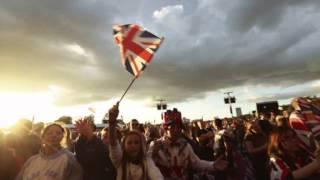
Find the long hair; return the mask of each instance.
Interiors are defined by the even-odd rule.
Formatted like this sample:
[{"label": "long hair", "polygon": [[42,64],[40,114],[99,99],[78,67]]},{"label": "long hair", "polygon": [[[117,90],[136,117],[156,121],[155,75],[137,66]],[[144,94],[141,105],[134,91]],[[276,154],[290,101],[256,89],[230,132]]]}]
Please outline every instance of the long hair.
[{"label": "long hair", "polygon": [[67,149],[71,151],[72,153],[73,149],[73,143],[71,137],[71,133],[70,129],[69,129],[65,127],[64,129],[65,131],[64,136],[61,143],[62,147]]},{"label": "long hair", "polygon": [[123,171],[121,180],[126,180],[127,176],[127,171],[128,167],[127,166],[131,159],[125,149],[125,143],[127,139],[130,135],[136,135],[139,137],[140,141],[140,151],[136,160],[137,160],[138,164],[142,167],[142,180],[147,180],[147,174],[146,169],[147,169],[145,161],[146,157],[146,144],[144,136],[139,132],[135,130],[131,131],[129,131],[124,137],[122,141],[122,144],[123,154],[121,163],[122,173]]},{"label": "long hair", "polygon": [[134,130],[135,128],[134,129],[133,124],[134,124],[139,127],[137,128],[136,129],[140,129],[140,124],[138,120],[136,119],[132,119],[129,124],[129,129],[130,131]]},{"label": "long hair", "polygon": [[285,149],[282,147],[281,142],[281,138],[286,134],[290,132],[294,133],[296,135],[295,131],[292,129],[288,127],[282,126],[284,127],[279,127],[273,131],[272,135],[271,136],[271,140],[269,144],[268,151],[269,155],[272,156],[278,157],[285,161],[288,166],[293,170],[298,168],[297,165],[297,161],[300,166],[303,166],[311,162],[312,160],[312,158],[310,158],[310,154],[307,153],[307,152],[300,150],[294,153],[296,154],[295,157],[300,159],[296,160],[293,158],[289,156]]},{"label": "long hair", "polygon": [[281,157],[285,156],[286,154],[286,153],[281,145],[281,137],[285,134],[291,131],[292,133],[296,134],[294,130],[288,127],[284,126],[280,127],[278,127],[274,130],[272,134],[271,133],[270,142],[268,147],[268,151],[269,155],[275,155]]},{"label": "long hair", "polygon": [[152,125],[151,124],[148,128],[146,133],[147,139],[157,139],[161,137],[160,134],[160,133],[157,127]]}]

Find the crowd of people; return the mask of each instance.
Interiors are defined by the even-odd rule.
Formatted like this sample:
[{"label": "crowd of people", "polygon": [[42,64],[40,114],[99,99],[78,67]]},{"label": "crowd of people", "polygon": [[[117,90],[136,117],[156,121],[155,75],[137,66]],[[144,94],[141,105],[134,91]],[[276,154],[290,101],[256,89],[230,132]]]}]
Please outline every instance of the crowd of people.
[{"label": "crowd of people", "polygon": [[320,98],[294,98],[291,104],[291,109],[281,112],[265,112],[255,116],[215,119],[211,121],[198,120],[187,123],[182,121],[182,114],[175,108],[164,113],[162,124],[142,124],[135,118],[125,127],[119,126],[117,119],[121,107],[117,104],[110,108],[108,112],[109,118],[108,125],[101,130],[97,129],[91,118],[78,119],[75,123],[75,130],[68,129],[63,124],[53,123],[45,125],[41,123],[34,124],[28,120],[21,120],[11,132],[5,134],[0,129],[0,180],[108,180],[224,180],[265,180],[320,179]]}]

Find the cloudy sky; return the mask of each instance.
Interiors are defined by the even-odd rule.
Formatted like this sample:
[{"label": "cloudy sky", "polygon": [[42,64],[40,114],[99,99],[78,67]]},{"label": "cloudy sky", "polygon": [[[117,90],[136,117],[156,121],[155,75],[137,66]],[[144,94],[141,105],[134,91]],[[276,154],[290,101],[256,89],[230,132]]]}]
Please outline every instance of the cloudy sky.
[{"label": "cloudy sky", "polygon": [[229,111],[223,100],[224,92],[233,91],[238,103],[233,106],[242,108],[243,114],[255,109],[255,102],[275,100],[285,103],[295,96],[314,95],[320,93],[320,0],[240,0],[227,2],[220,0],[130,0],[122,1],[84,0],[0,0],[0,104],[2,111],[1,121],[7,121],[18,116],[34,116],[44,119],[53,119],[60,115],[69,114],[74,116],[88,113],[87,108],[92,107],[101,113],[105,112],[121,95],[133,77],[121,65],[119,49],[114,42],[112,35],[112,24],[139,24],[154,33],[165,38],[151,65],[132,87],[122,104],[121,111],[125,119],[136,117],[142,120],[159,120],[159,113],[154,106],[158,98],[166,99],[170,107],[178,107],[187,118],[211,118],[215,116],[229,116]]}]

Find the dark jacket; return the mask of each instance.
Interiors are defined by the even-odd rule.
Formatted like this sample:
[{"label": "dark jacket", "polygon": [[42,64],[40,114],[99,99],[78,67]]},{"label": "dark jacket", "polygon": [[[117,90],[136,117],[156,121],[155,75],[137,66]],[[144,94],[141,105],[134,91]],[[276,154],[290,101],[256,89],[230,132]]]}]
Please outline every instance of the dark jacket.
[{"label": "dark jacket", "polygon": [[90,140],[85,139],[84,137],[80,136],[76,142],[75,145],[75,149],[76,157],[78,161],[81,165],[83,169],[84,175],[84,180],[95,180],[116,179],[116,171],[112,164],[112,163],[109,157],[109,152],[107,147],[102,141],[102,140],[95,136]]}]

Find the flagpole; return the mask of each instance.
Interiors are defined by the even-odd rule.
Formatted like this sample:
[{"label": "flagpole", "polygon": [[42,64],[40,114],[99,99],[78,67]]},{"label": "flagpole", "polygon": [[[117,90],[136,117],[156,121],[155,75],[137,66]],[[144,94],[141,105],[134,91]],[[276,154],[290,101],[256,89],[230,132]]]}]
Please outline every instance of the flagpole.
[{"label": "flagpole", "polygon": [[137,78],[136,75],[132,80],[131,82],[122,96],[118,102],[120,105],[120,103],[128,91],[131,87],[134,82]]},{"label": "flagpole", "polygon": [[[139,71],[138,76],[135,76],[132,80],[131,82],[122,96],[118,102],[119,105],[120,103],[128,91],[131,87],[134,82],[139,76],[141,71]],[[164,37],[162,37],[160,42],[159,47],[161,45],[164,39]]]}]

